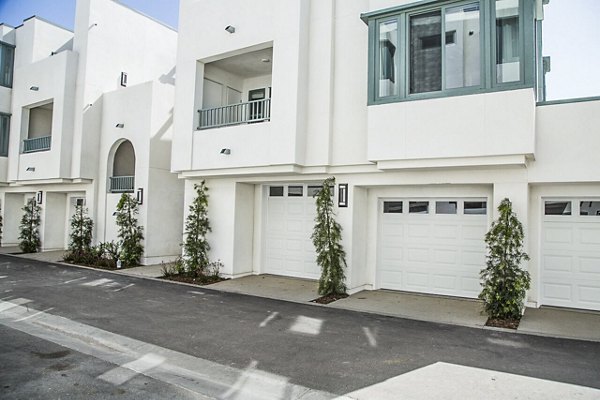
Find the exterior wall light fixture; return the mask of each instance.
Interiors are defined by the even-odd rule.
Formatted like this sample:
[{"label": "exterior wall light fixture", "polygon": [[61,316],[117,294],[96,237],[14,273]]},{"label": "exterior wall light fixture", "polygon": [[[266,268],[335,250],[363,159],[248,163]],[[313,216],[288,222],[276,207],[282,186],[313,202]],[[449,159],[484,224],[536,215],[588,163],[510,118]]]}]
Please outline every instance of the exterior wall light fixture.
[{"label": "exterior wall light fixture", "polygon": [[235,33],[236,30],[234,26],[230,25],[229,24],[226,28],[225,26],[225,30],[231,34]]},{"label": "exterior wall light fixture", "polygon": [[38,204],[42,204],[43,198],[43,193],[42,191],[38,191],[36,194],[36,203]]},{"label": "exterior wall light fixture", "polygon": [[117,125],[116,123],[116,128],[124,128],[124,123],[118,123]]},{"label": "exterior wall light fixture", "polygon": [[226,155],[230,155],[231,153],[231,149],[227,148],[223,148],[222,150],[221,148],[220,154]]},{"label": "exterior wall light fixture", "polygon": [[31,86],[30,89],[32,91],[39,91],[39,87],[37,86]]},{"label": "exterior wall light fixture", "polygon": [[142,188],[138,188],[136,194],[136,200],[139,205],[142,205],[143,203],[143,197],[144,189]]}]

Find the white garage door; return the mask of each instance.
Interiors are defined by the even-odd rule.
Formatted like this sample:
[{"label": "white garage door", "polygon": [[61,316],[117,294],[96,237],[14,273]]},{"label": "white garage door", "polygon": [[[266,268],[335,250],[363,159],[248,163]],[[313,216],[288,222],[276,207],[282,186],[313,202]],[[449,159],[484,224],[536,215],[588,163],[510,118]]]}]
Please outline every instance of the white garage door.
[{"label": "white garage door", "polygon": [[600,199],[543,199],[544,211],[541,241],[541,303],[547,305],[600,310]]},{"label": "white garage door", "polygon": [[485,265],[485,246],[484,237],[488,227],[487,203],[485,199],[392,199],[380,201],[377,270],[377,286],[381,288],[475,298],[481,290],[479,272]]},{"label": "white garage door", "polygon": [[266,240],[264,273],[313,279],[318,279],[321,271],[316,263],[316,254],[310,238],[313,230],[316,212],[314,194],[322,188],[317,186],[298,184],[296,185],[287,185],[271,186],[267,188],[267,207],[265,232]]}]

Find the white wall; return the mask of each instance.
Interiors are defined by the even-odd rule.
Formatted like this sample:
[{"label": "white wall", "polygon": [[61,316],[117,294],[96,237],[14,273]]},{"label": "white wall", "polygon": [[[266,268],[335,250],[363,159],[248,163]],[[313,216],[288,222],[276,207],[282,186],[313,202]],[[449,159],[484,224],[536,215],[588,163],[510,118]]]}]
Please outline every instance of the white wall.
[{"label": "white wall", "polygon": [[534,93],[531,88],[515,91],[510,91],[418,101],[410,101],[372,106],[368,107],[368,158],[373,161],[386,160],[424,159],[508,155],[531,155],[535,153],[535,104]]},{"label": "white wall", "polygon": [[75,99],[76,116],[74,121],[73,160],[71,167],[71,175],[78,177],[92,177],[96,175],[99,161],[97,149],[99,144],[101,113],[101,93],[120,89],[121,72],[127,72],[129,86],[156,79],[163,83],[173,85],[174,81],[175,54],[177,45],[177,32],[116,2],[108,0],[82,0],[77,2],[74,48],[80,55],[80,61],[77,73],[77,93]]},{"label": "white wall", "polygon": [[[21,180],[68,178],[70,171],[64,168],[71,160],[71,144],[73,135],[72,124],[74,116],[72,105],[72,99],[74,95],[74,80],[77,63],[77,55],[70,51],[65,51],[29,65],[24,65],[14,70],[11,128],[9,144],[9,156],[8,179],[13,181]],[[53,102],[52,119],[52,137],[51,150],[29,154],[20,154],[22,146],[22,140],[26,138],[29,127],[29,109],[45,104]],[[25,171],[29,167],[35,167],[35,172]],[[34,91],[29,89],[33,86],[37,86],[40,90]]]},{"label": "white wall", "polygon": [[[175,131],[172,169],[176,171],[211,168],[213,161],[224,167],[231,167],[251,165],[289,164],[303,161],[303,151],[298,154],[298,148],[304,148],[307,94],[307,71],[308,27],[310,0],[296,0],[289,2],[270,0],[263,2],[259,8],[243,0],[230,1],[225,8],[219,0],[197,1],[187,0],[180,3],[179,45],[177,71]],[[223,145],[209,135],[199,135],[194,133],[201,96],[198,92],[202,85],[198,80],[202,77],[203,67],[198,68],[197,61],[204,63],[272,46],[273,50],[271,124],[252,124],[251,135],[240,129],[230,130],[227,135],[237,143],[239,158],[217,159],[206,160],[206,154],[218,154]],[[223,29],[228,25],[236,26],[236,33],[230,34]],[[252,153],[259,150],[262,157],[257,157]],[[195,148],[192,160],[191,148]],[[207,40],[197,40],[200,36]]]},{"label": "white wall", "polygon": [[[128,140],[132,143],[135,154],[135,187],[147,189],[148,173],[150,166],[151,112],[152,109],[153,83],[147,82],[106,93],[103,97],[102,114],[100,118],[100,129],[99,146],[96,150],[99,159],[97,179],[98,193],[96,235],[99,241],[116,240],[116,230],[112,214],[121,195],[108,193],[108,178],[112,171],[114,152],[124,140]],[[140,225],[145,225],[145,210],[140,209]],[[124,124],[123,129],[115,126],[120,123]]]},{"label": "white wall", "polygon": [[600,143],[600,134],[598,134],[600,125],[600,100],[594,101],[541,106],[536,108],[536,139],[536,160],[529,165],[529,181],[534,182],[600,182],[600,174],[598,174],[598,166]]},{"label": "white wall", "polygon": [[15,56],[15,69],[38,62],[51,56],[52,52],[58,52],[66,50],[72,50],[72,46],[73,32],[43,20],[33,17],[28,19],[20,26],[16,30],[16,40],[17,50]]}]

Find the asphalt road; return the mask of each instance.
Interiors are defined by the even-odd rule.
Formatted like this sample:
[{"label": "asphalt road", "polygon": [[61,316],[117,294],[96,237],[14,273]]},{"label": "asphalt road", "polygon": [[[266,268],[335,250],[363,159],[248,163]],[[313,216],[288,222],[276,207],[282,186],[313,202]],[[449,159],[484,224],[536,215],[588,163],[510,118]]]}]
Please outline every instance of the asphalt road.
[{"label": "asphalt road", "polygon": [[[28,307],[122,336],[242,371],[251,367],[282,377],[292,384],[341,395],[438,362],[442,362],[497,371],[596,388],[600,388],[600,343],[539,337],[408,320],[220,292],[201,287],[197,288],[4,256],[0,256],[0,300],[7,301],[22,298],[30,300]],[[72,367],[68,385],[63,388],[63,393],[73,395],[53,398],[89,398],[74,385],[79,381],[92,382],[105,370],[115,367],[93,357],[72,352],[62,362],[37,356],[63,351],[52,344],[5,327],[0,330],[0,398],[42,398],[37,390],[66,379],[60,370],[63,362]],[[99,386],[86,385],[109,397],[115,395],[150,398],[142,395],[147,390],[157,398],[186,398],[175,386],[163,385],[148,377],[139,375],[121,385],[100,382]],[[173,390],[172,396],[163,395],[169,390]],[[15,385],[23,390],[17,394]]]}]

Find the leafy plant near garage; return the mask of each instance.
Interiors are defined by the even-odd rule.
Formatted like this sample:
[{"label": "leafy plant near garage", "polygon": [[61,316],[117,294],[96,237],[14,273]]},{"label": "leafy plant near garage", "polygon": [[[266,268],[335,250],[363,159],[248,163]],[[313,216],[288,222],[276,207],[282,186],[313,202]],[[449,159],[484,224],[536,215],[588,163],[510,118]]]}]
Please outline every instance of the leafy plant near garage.
[{"label": "leafy plant near garage", "polygon": [[311,236],[317,255],[317,263],[321,269],[321,276],[319,282],[319,294],[324,296],[341,295],[346,294],[345,275],[344,270],[346,266],[345,253],[341,243],[342,237],[340,224],[336,222],[333,208],[332,191],[335,184],[335,178],[331,177],[324,180],[323,187],[316,197],[316,212],[315,225]]},{"label": "leafy plant near garage", "polygon": [[41,209],[34,198],[30,198],[22,209],[24,213],[21,220],[19,237],[20,241],[19,246],[24,253],[34,253],[38,251],[41,246],[41,242],[39,232],[39,227],[41,220],[40,214]]},{"label": "leafy plant near garage", "polygon": [[88,259],[91,251],[93,223],[92,219],[88,215],[88,210],[81,205],[77,205],[74,213],[71,219],[71,231],[69,237],[70,239],[68,249],[70,254],[65,257],[69,258],[72,262],[79,262],[80,259]]},{"label": "leafy plant near garage", "polygon": [[183,244],[183,262],[187,271],[195,275],[200,275],[204,273],[209,264],[209,259],[208,254],[210,247],[206,237],[208,233],[212,230],[210,224],[208,216],[208,189],[204,180],[199,184],[195,184],[194,188],[196,196],[190,205],[188,214],[185,225],[185,240]]},{"label": "leafy plant near garage", "polygon": [[139,226],[137,217],[139,213],[139,206],[137,200],[127,193],[123,193],[116,207],[116,222],[118,229],[118,233],[120,248],[120,259],[125,267],[134,266],[138,264],[143,253],[144,249],[142,242],[144,238],[143,231],[143,227]]},{"label": "leafy plant near garage", "polygon": [[512,204],[509,199],[505,198],[498,207],[499,217],[492,225],[485,237],[488,252],[486,266],[480,273],[482,280],[482,290],[479,297],[484,303],[485,310],[490,319],[512,319],[519,320],[522,314],[526,292],[530,287],[530,274],[521,268],[522,263],[529,260],[529,256],[523,251],[524,230],[512,208]]}]

